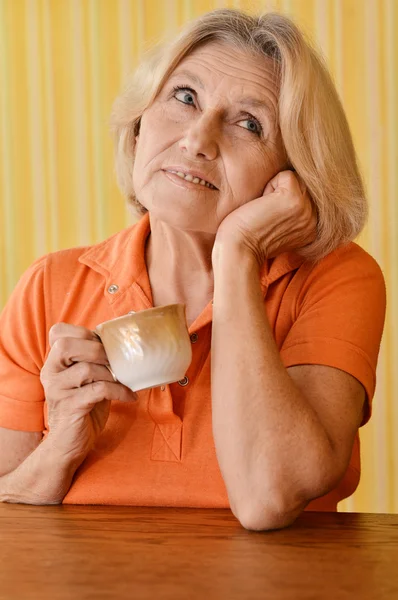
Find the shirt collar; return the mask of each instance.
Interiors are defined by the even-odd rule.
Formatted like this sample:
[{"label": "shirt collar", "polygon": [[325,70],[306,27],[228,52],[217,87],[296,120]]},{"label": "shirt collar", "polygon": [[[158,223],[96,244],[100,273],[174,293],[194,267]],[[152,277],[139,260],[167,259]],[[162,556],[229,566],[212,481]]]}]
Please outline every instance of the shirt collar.
[{"label": "shirt collar", "polygon": [[100,273],[106,278],[107,282],[114,282],[120,287],[126,288],[136,281],[139,280],[146,271],[145,256],[145,247],[147,238],[150,232],[149,216],[147,212],[137,223],[117,233],[104,241],[90,247],[80,256],[79,261]]},{"label": "shirt collar", "polygon": [[299,268],[305,261],[305,259],[295,252],[286,252],[266,261],[265,262],[260,272],[260,280],[263,287],[268,287],[286,274]]},{"label": "shirt collar", "polygon": [[[122,292],[135,282],[139,282],[143,289],[149,285],[147,274],[145,259],[145,246],[150,230],[149,213],[146,213],[137,223],[117,233],[106,240],[88,248],[80,257],[79,261],[105,276],[107,284],[117,283]],[[305,259],[293,252],[287,252],[265,262],[260,272],[260,279],[263,290],[286,274],[298,268],[303,264]]]}]

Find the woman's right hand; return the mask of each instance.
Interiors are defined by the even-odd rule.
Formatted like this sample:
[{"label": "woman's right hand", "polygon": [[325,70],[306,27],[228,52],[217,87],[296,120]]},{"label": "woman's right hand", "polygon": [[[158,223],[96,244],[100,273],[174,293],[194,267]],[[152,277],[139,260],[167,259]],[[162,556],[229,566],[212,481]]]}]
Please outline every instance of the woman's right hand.
[{"label": "woman's right hand", "polygon": [[105,365],[109,364],[103,345],[95,333],[85,328],[64,323],[58,323],[51,328],[49,335],[50,351],[41,372],[40,379],[44,389],[48,412],[49,437],[57,452],[74,460],[84,459],[93,447],[97,438],[104,429],[109,413],[111,400],[136,401],[136,394],[120,383],[115,383],[111,374]]}]

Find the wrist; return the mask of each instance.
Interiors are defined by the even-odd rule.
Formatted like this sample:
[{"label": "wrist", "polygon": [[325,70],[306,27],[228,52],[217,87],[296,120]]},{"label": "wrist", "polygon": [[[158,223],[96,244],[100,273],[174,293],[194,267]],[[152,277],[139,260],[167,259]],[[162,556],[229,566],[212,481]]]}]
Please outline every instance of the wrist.
[{"label": "wrist", "polygon": [[240,306],[245,306],[254,298],[262,303],[263,297],[259,267],[255,257],[239,245],[224,246],[222,252],[218,255],[213,264],[214,282],[213,307],[213,319],[226,318],[232,313],[238,315]]},{"label": "wrist", "polygon": [[56,434],[49,431],[46,438],[40,443],[45,445],[49,458],[48,460],[53,462],[54,465],[57,465],[61,468],[65,469],[72,468],[77,469],[89,453],[90,449],[84,448],[66,449],[64,446],[62,436],[61,438]]},{"label": "wrist", "polygon": [[226,269],[233,268],[235,273],[237,268],[243,273],[258,274],[262,265],[262,262],[253,250],[249,248],[246,243],[239,239],[225,239],[216,237],[212,255],[212,262],[213,270],[216,277],[217,271],[225,272]]},{"label": "wrist", "polygon": [[60,504],[70,488],[75,471],[84,459],[78,461],[57,453],[46,437],[39,445],[16,469],[0,478],[0,502],[31,504],[37,505]]}]

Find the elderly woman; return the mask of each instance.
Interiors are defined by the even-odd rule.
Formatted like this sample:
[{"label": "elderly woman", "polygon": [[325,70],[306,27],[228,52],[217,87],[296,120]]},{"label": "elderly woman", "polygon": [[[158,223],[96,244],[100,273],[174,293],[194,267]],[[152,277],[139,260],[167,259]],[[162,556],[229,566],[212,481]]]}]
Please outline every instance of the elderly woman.
[{"label": "elderly woman", "polygon": [[[253,17],[239,11],[221,9],[206,14],[189,24],[175,40],[148,57],[114,107],[113,122],[116,144],[116,167],[120,187],[142,216],[135,225],[94,246],[56,252],[38,259],[22,277],[0,318],[0,500],[7,502],[42,504],[68,503],[192,507],[229,507],[245,529],[264,530],[287,526],[304,510],[332,510],[358,486],[360,470],[358,429],[370,419],[378,352],[386,312],[383,274],[373,258],[352,241],[365,224],[366,200],[347,121],[331,79],[321,59],[290,20],[276,13]],[[194,357],[183,381],[134,393],[113,379],[102,344],[92,332],[98,323],[135,311],[176,302],[185,304]]]}]

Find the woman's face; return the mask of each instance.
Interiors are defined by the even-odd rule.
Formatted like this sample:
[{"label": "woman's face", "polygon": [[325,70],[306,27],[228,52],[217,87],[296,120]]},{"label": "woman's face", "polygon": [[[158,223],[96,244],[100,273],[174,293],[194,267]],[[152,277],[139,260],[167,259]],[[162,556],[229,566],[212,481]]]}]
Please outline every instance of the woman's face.
[{"label": "woman's face", "polygon": [[[262,195],[267,182],[285,166],[285,158],[277,118],[278,90],[271,59],[259,59],[225,44],[212,42],[195,50],[178,65],[165,84],[152,105],[144,112],[136,145],[133,184],[137,198],[149,211],[152,216],[180,229],[214,234],[225,217],[240,206]],[[217,189],[186,181],[165,171],[172,168],[184,172],[188,170],[201,175],[203,179],[213,184]],[[183,88],[175,91],[176,86]]]}]

